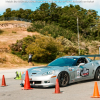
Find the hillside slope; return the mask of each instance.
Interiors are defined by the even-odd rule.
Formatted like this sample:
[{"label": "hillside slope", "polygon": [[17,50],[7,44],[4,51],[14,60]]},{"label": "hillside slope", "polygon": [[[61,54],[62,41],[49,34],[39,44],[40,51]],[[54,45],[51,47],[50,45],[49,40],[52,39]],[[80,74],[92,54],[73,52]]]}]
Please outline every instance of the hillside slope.
[{"label": "hillside slope", "polygon": [[[27,32],[27,27],[32,23],[27,22],[17,21],[0,21],[0,68],[11,68],[22,67],[26,67],[24,66],[30,67],[27,61],[24,61],[20,58],[15,55],[11,54],[10,52],[9,45],[13,43],[16,43],[16,41],[22,39],[28,35],[32,36],[33,35],[39,35],[39,33],[35,32]],[[36,63],[35,65],[37,65]]]},{"label": "hillside slope", "polygon": [[[29,65],[27,61],[23,61],[22,59],[17,56],[10,53],[10,50],[9,45],[14,44],[12,43],[16,43],[17,40],[23,39],[23,38],[28,36],[28,35],[32,36],[33,35],[40,35],[40,33],[36,32],[27,32],[27,27],[28,27],[32,24],[28,22],[16,21],[0,21],[0,69],[3,68],[14,68],[18,67],[16,68],[20,67],[31,67],[32,65],[30,66]],[[81,40],[82,37],[80,37],[80,47],[81,49],[88,48],[89,52],[89,54],[97,54],[99,53],[99,49],[98,45],[100,45],[100,42],[98,41],[93,41],[89,42],[89,41],[86,42],[85,40]],[[40,65],[42,64],[38,64],[36,62],[34,65]],[[77,39],[76,42],[75,44],[77,44]],[[78,49],[78,45],[76,45],[77,47]],[[72,42],[71,40],[70,42]]]}]

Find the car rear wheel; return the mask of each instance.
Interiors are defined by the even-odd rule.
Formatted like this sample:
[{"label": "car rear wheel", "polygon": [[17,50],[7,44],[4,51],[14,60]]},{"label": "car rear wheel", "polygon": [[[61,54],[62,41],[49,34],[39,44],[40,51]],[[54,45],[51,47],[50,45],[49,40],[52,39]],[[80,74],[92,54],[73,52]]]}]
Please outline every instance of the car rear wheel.
[{"label": "car rear wheel", "polygon": [[98,68],[97,69],[95,73],[95,79],[99,81],[100,81],[100,67]]},{"label": "car rear wheel", "polygon": [[59,83],[60,86],[63,87],[67,86],[69,82],[69,76],[67,72],[66,71],[62,71],[64,72],[59,73],[58,77]]}]

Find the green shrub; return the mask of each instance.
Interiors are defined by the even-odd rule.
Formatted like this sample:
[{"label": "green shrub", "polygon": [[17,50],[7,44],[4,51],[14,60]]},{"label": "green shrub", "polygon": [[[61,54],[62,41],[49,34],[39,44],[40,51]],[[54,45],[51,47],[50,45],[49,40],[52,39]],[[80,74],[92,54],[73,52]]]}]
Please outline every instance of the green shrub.
[{"label": "green shrub", "polygon": [[46,35],[47,34],[51,34],[51,36],[55,38],[61,36],[62,36],[67,39],[70,40],[74,41],[75,40],[76,40],[75,36],[76,38],[76,34],[69,30],[63,28],[56,25],[49,25],[45,26],[42,30],[38,31],[42,34]]},{"label": "green shrub", "polygon": [[36,21],[31,25],[32,26],[28,28],[27,31],[35,32],[36,31],[44,35],[50,35],[55,38],[61,36],[62,36],[67,39],[73,41],[75,41],[77,36],[77,35],[78,34],[74,33],[68,29],[63,28],[58,25],[54,23],[51,23],[51,24],[40,21]]},{"label": "green shrub", "polygon": [[88,48],[84,49],[80,49],[80,55],[85,55],[89,54],[89,52]]},{"label": "green shrub", "polygon": [[28,33],[29,32],[33,32],[38,31],[39,33],[39,30],[43,28],[45,25],[45,21],[35,21],[35,23],[34,21],[32,25],[31,23],[31,26],[27,28]]},{"label": "green shrub", "polygon": [[70,47],[65,47],[64,50],[65,53],[69,55],[78,55],[78,49],[77,48],[73,46],[68,46]]},{"label": "green shrub", "polygon": [[17,33],[14,31],[12,31],[12,33]]},{"label": "green shrub", "polygon": [[0,29],[0,33],[1,35],[4,31]]},{"label": "green shrub", "polygon": [[35,36],[28,36],[26,37],[21,40],[17,40],[15,44],[11,44],[10,47],[10,49],[13,51],[11,52],[24,60],[27,60],[27,55],[25,50],[27,47],[29,45],[33,42],[35,41]]},{"label": "green shrub", "polygon": [[27,60],[28,62],[28,55],[26,54],[24,55],[23,55],[20,57],[24,60]]},{"label": "green shrub", "polygon": [[37,29],[31,26],[30,25],[27,29],[28,32],[35,32],[36,30]]},{"label": "green shrub", "polygon": [[60,36],[56,38],[56,41],[62,42],[60,43],[65,47],[74,46],[74,43],[73,43],[69,40],[63,37],[64,36]]},{"label": "green shrub", "polygon": [[48,62],[49,62],[55,59],[56,57],[59,53],[60,52],[64,51],[63,50],[63,47],[60,42],[56,42],[56,40],[51,37],[47,36],[37,36],[35,40],[35,42],[34,42],[27,47],[26,50],[27,54],[29,54],[31,52],[33,55],[33,60],[36,62],[45,62],[43,63]]}]

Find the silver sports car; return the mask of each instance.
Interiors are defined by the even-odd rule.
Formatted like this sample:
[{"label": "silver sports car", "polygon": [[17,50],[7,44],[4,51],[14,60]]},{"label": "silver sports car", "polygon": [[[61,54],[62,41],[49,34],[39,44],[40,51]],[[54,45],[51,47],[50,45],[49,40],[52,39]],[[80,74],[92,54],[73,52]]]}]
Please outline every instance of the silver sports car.
[{"label": "silver sports car", "polygon": [[[84,56],[63,56],[65,57],[61,57],[56,59],[50,63],[46,66],[42,67],[33,67],[29,69],[28,70],[29,77],[30,83],[30,85],[40,87],[48,87],[55,86],[56,80],[58,77],[59,81],[59,85],[63,87],[69,85],[67,84],[73,83],[79,81],[87,80],[92,79],[100,80],[100,62],[99,60],[95,60],[93,61],[90,59]],[[22,78],[21,85],[24,85],[25,75],[25,71],[23,75],[22,73]]]}]

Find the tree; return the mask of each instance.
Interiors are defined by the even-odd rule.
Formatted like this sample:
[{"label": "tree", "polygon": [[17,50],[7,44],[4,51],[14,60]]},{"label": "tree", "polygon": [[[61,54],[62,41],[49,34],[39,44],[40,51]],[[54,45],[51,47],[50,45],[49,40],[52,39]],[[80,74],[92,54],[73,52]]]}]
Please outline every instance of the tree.
[{"label": "tree", "polygon": [[8,20],[9,18],[8,17],[11,17],[11,8],[7,8],[6,10],[7,11],[3,13],[4,17],[6,17]]},{"label": "tree", "polygon": [[58,19],[60,18],[61,12],[61,7],[56,7],[58,6],[54,3],[51,3],[49,13],[49,18],[48,19],[52,22],[53,21],[58,23]]},{"label": "tree", "polygon": [[48,11],[49,7],[49,4],[48,3],[44,3],[40,5],[39,10],[42,11]]},{"label": "tree", "polygon": [[49,62],[55,59],[56,57],[59,53],[60,52],[64,49],[63,48],[60,42],[55,42],[57,41],[52,38],[53,37],[44,36],[37,36],[35,40],[35,42],[34,42],[27,47],[26,50],[26,51],[28,55],[30,51],[33,55],[33,60],[37,62]]}]

